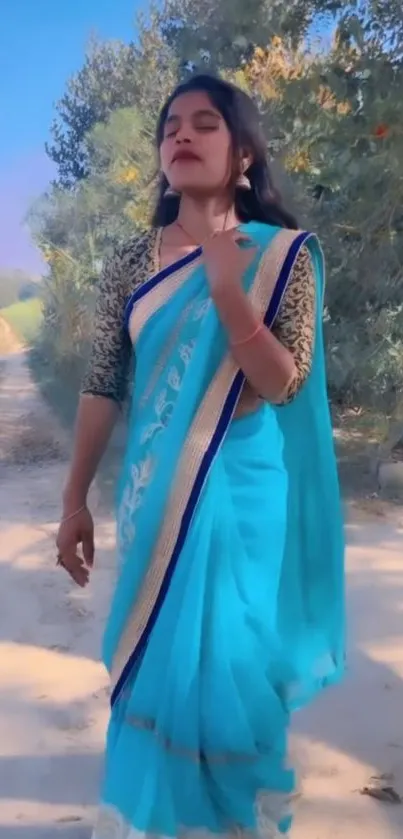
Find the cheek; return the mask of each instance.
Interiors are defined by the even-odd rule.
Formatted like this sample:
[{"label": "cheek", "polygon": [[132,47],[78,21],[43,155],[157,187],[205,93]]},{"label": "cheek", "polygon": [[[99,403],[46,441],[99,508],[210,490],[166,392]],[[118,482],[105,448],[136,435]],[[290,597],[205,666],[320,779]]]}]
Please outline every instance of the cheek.
[{"label": "cheek", "polygon": [[222,179],[229,175],[230,171],[230,166],[229,155],[222,151],[219,152],[216,150],[211,154],[210,163],[213,171]]},{"label": "cheek", "polygon": [[232,167],[232,157],[230,141],[227,133],[223,131],[215,135],[212,139],[211,146],[208,157],[208,163],[212,171],[220,181],[230,178]]},{"label": "cheek", "polygon": [[166,175],[169,167],[169,163],[172,155],[172,153],[169,147],[169,140],[164,140],[160,146],[159,155],[160,167],[163,173]]},{"label": "cheek", "polygon": [[208,157],[208,164],[210,171],[216,180],[221,183],[230,179],[232,170],[230,149],[227,144],[221,143],[219,145],[215,144]]}]

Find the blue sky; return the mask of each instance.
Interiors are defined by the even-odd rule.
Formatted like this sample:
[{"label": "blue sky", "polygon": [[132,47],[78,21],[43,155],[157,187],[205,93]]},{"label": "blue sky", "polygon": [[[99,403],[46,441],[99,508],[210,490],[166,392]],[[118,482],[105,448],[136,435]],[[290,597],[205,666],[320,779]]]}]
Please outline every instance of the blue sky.
[{"label": "blue sky", "polygon": [[36,272],[41,270],[41,261],[22,224],[22,220],[32,200],[41,193],[54,173],[44,151],[44,145],[52,119],[54,102],[63,94],[67,78],[81,66],[88,41],[93,32],[103,38],[119,38],[127,41],[134,37],[136,12],[146,5],[146,0],[2,0],[0,22],[0,267],[19,267]]}]

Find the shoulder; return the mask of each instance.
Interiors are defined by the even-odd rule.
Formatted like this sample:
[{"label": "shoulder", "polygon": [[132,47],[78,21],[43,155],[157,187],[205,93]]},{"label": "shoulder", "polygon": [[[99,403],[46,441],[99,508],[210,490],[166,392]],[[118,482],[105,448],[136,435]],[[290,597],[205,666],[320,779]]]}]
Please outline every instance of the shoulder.
[{"label": "shoulder", "polygon": [[309,304],[313,303],[316,295],[316,287],[315,272],[311,254],[309,248],[303,244],[298,251],[292,264],[287,285],[284,296],[283,303],[284,309],[289,311],[301,307],[305,309],[309,300]]},{"label": "shoulder", "polygon": [[154,273],[156,256],[155,251],[158,233],[157,229],[151,229],[134,236],[118,244],[114,249],[112,253],[105,261],[103,269],[103,277],[105,283],[122,281],[125,293],[130,294],[136,287],[144,282]]},{"label": "shoulder", "polygon": [[315,311],[316,285],[315,270],[310,250],[307,245],[302,245],[293,256],[294,257],[288,268],[284,291],[277,316],[277,321],[286,324],[308,312],[311,314]]},{"label": "shoulder", "polygon": [[141,258],[144,253],[150,253],[155,246],[158,234],[158,230],[153,228],[131,237],[118,245],[116,249],[116,256],[122,261],[129,262],[135,259]]},{"label": "shoulder", "polygon": [[308,284],[315,283],[315,266],[319,264],[317,257],[323,260],[323,256],[319,240],[316,235],[306,230],[282,228],[276,228],[273,237],[273,252],[278,258],[285,271],[285,276],[294,284]]},{"label": "shoulder", "polygon": [[271,251],[277,253],[280,258],[286,258],[290,256],[299,261],[299,255],[302,254],[302,261],[308,262],[310,252],[320,248],[320,244],[316,235],[309,231],[302,229],[294,229],[272,225],[265,222],[250,222],[249,227],[252,236],[255,235],[257,239],[267,252]]},{"label": "shoulder", "polygon": [[299,249],[297,253],[293,264],[292,273],[298,275],[301,280],[307,279],[313,275],[313,263],[311,254],[309,248],[304,244]]},{"label": "shoulder", "polygon": [[117,245],[114,250],[111,257],[112,261],[124,268],[130,268],[131,266],[138,265],[140,261],[149,258],[153,258],[153,254],[157,239],[158,233],[158,229],[151,229],[133,236]]}]

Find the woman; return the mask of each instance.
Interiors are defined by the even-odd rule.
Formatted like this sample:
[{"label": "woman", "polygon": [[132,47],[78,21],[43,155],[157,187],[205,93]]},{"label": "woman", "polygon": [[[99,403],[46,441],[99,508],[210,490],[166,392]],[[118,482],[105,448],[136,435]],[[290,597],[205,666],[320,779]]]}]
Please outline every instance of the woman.
[{"label": "woman", "polygon": [[[177,88],[163,108],[157,129],[162,182],[152,231],[124,244],[105,267],[99,290],[93,352],[79,407],[74,455],[64,498],[64,514],[58,537],[59,561],[79,585],[86,585],[94,558],[93,521],[86,505],[88,490],[126,393],[133,347],[136,360],[129,433],[118,499],[118,555],[120,570],[104,641],[104,659],[112,680],[112,706],[101,807],[93,839],[128,839],[142,833],[172,837],[197,831],[225,834],[246,831],[273,837],[288,831],[291,822],[287,806],[295,781],[286,764],[286,735],[290,712],[340,676],[343,668],[343,541],[336,470],[326,393],[321,319],[324,260],[316,237],[300,232],[273,192],[256,108],[246,94],[225,82],[200,76]],[[82,542],[83,558],[76,552]]]}]

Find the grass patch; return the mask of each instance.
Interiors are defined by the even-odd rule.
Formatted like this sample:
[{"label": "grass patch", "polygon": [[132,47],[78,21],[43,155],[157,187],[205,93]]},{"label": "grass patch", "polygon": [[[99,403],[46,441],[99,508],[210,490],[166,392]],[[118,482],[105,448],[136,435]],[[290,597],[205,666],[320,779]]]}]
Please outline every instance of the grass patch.
[{"label": "grass patch", "polygon": [[333,419],[340,478],[344,496],[348,499],[354,499],[367,498],[378,491],[377,470],[376,466],[379,454],[379,447],[387,439],[389,426],[389,418],[386,413],[375,410],[363,409],[343,408],[337,407],[333,412]]},{"label": "grass patch", "polygon": [[39,298],[31,298],[31,299],[13,304],[5,308],[0,310],[0,315],[10,326],[18,338],[25,344],[29,345],[33,343],[38,336],[42,322],[43,315],[42,310],[42,304]]},{"label": "grass patch", "polygon": [[56,369],[51,356],[50,348],[46,347],[38,342],[30,351],[28,357],[28,365],[33,379],[37,385],[43,397],[65,428],[71,429],[74,423],[78,403],[80,376],[76,369],[70,369],[67,364],[63,369]]}]

